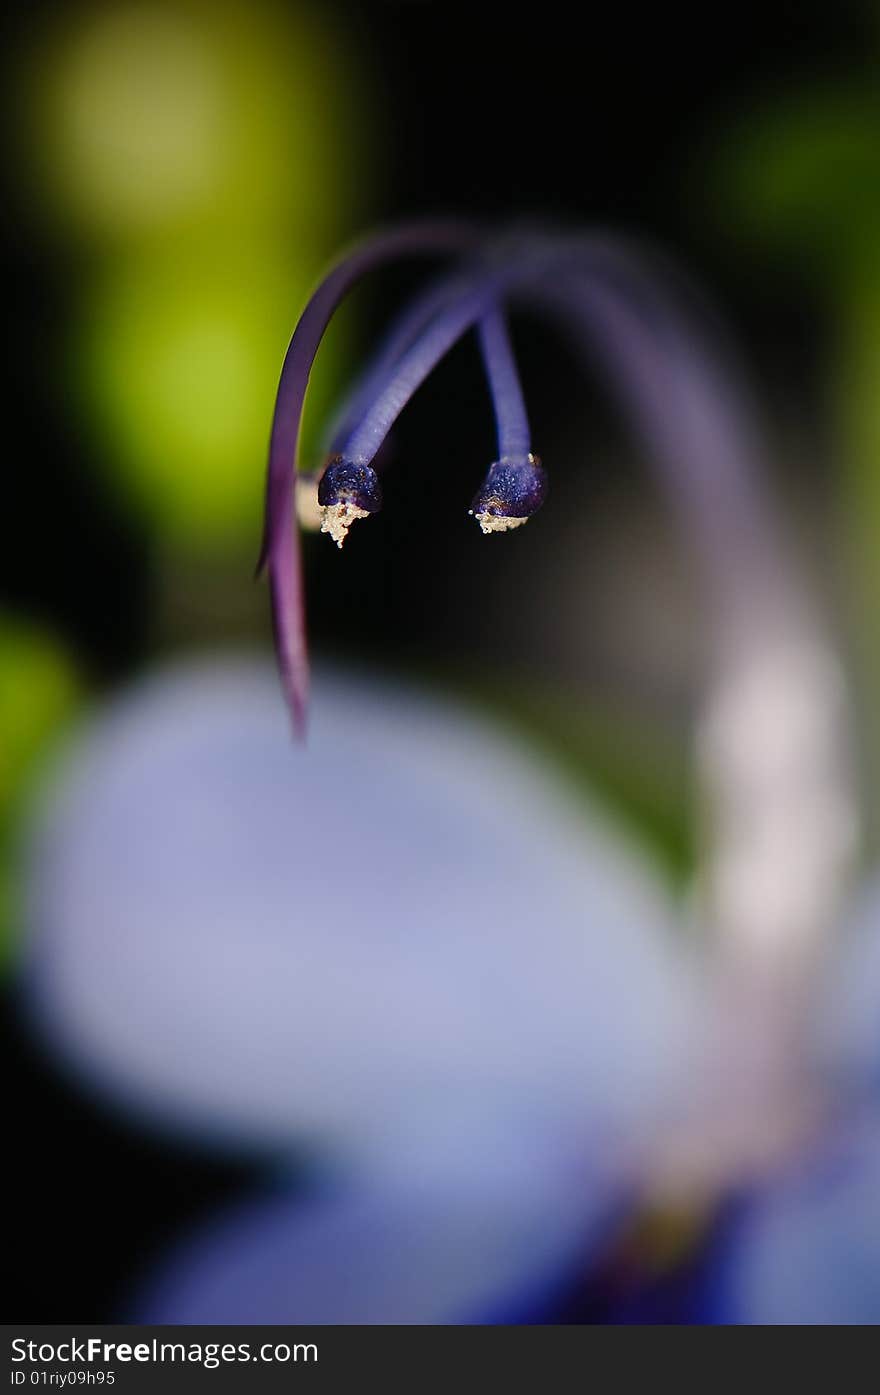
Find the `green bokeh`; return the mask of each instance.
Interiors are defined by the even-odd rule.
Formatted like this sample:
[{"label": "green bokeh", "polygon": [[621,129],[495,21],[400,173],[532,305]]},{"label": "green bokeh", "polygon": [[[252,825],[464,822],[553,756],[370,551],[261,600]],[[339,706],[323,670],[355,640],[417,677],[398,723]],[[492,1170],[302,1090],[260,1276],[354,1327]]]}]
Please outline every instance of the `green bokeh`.
[{"label": "green bokeh", "polygon": [[[375,100],[367,96],[358,64],[339,26],[317,5],[259,0],[125,0],[78,10],[41,38],[28,71],[32,180],[40,208],[78,257],[67,376],[71,399],[81,407],[97,470],[145,522],[168,555],[219,558],[257,549],[267,446],[275,392],[285,347],[307,296],[324,265],[360,222],[370,194]],[[317,374],[313,401],[339,379],[341,337],[335,335]]]},{"label": "green bokeh", "polygon": [[740,244],[754,243],[764,252],[775,249],[798,263],[834,275],[839,266],[868,247],[874,252],[880,221],[880,90],[875,81],[809,89],[754,109],[735,126],[715,167],[713,201],[728,236]]},{"label": "green bokeh", "polygon": [[117,266],[90,294],[73,341],[70,368],[96,437],[96,456],[115,482],[166,541],[179,549],[202,551],[257,546],[267,445],[275,392],[284,350],[311,278],[297,279],[270,250],[261,256],[250,252],[215,260],[136,259],[124,268]]},{"label": "green bokeh", "polygon": [[303,3],[274,4],[267,0],[125,0],[72,9],[53,30],[41,34],[26,74],[25,106],[35,193],[58,221],[100,245],[148,243],[212,224],[227,233],[281,228],[293,242],[332,239],[358,208],[360,179],[371,144],[373,101],[366,101],[361,75],[343,32],[320,5]]},{"label": "green bokeh", "polygon": [[18,923],[16,837],[20,820],[47,753],[76,710],[83,694],[81,684],[73,664],[57,641],[42,628],[0,613],[0,810],[0,965],[5,965]]}]

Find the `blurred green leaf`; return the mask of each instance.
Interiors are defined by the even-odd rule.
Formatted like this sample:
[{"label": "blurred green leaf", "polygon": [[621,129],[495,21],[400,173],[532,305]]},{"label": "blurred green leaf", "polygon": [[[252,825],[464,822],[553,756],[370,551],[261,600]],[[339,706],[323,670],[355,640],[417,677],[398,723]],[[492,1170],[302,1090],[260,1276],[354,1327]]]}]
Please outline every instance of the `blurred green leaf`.
[{"label": "blurred green leaf", "polygon": [[875,248],[880,224],[880,96],[876,79],[869,84],[858,83],[839,88],[806,90],[750,111],[730,133],[712,170],[713,200],[727,235],[741,244],[755,241],[806,261],[820,261],[827,270],[869,243]]},{"label": "blurred green leaf", "polygon": [[0,797],[0,965],[6,960],[16,926],[16,891],[15,832],[27,798],[39,774],[40,767],[50,747],[76,711],[82,695],[82,687],[73,665],[57,641],[42,628],[5,614],[0,614]]},{"label": "blurred green leaf", "polygon": [[124,0],[62,9],[53,26],[36,28],[31,63],[23,66],[23,131],[35,194],[58,220],[99,245],[172,245],[195,228],[261,236],[273,226],[294,244],[328,244],[356,214],[370,150],[375,99],[366,100],[364,75],[345,34],[324,7],[302,0],[284,5],[259,0]]}]

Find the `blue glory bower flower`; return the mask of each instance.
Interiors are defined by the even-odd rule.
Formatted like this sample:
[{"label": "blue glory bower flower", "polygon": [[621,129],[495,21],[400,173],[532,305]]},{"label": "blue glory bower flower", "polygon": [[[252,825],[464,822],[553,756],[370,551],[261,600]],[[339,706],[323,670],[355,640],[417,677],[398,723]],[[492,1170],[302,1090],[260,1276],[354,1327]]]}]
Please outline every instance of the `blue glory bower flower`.
[{"label": "blue glory bower flower", "polygon": [[[660,480],[701,575],[709,648],[693,748],[704,833],[698,881],[678,916],[702,934],[674,936],[621,850],[585,826],[580,870],[570,828],[484,731],[389,695],[321,679],[311,741],[282,764],[281,713],[260,670],[172,674],[118,706],[84,738],[55,811],[34,839],[32,1001],[48,1032],[88,1075],[174,1126],[245,1135],[277,1157],[303,1136],[333,1157],[329,1184],[307,1199],[280,1186],[186,1239],[147,1285],[137,1314],[155,1321],[495,1321],[583,1319],[743,1322],[880,1320],[880,1155],[875,1097],[880,1045],[880,919],[872,896],[862,930],[839,948],[858,837],[845,676],[766,487],[766,463],[748,392],[699,293],[659,258],[610,235],[526,231],[500,235],[445,221],[397,228],[360,245],[332,269],[304,310],[284,361],[272,431],[263,546],[283,688],[296,731],[305,730],[309,683],[297,515],[337,542],[393,498],[381,447],[411,397],[462,335],[477,333],[497,429],[497,452],[469,507],[484,534],[518,532],[545,500],[548,473],[535,450],[507,323],[521,304],[553,317],[609,385]],[[323,469],[299,467],[300,425],[310,370],[335,309],[366,272],[411,255],[450,263],[402,313],[330,425]],[[147,781],[175,796],[175,820],[141,794]],[[677,1242],[658,1268],[652,1236],[673,1232]],[[386,859],[408,871],[402,888],[389,888]]]}]

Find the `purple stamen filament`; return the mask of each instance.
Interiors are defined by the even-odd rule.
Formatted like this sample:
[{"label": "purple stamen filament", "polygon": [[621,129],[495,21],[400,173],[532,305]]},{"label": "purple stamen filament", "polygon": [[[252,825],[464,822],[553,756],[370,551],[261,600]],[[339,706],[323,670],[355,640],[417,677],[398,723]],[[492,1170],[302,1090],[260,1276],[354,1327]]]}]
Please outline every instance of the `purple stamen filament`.
[{"label": "purple stamen filament", "polygon": [[328,434],[327,456],[342,455],[346,443],[394,372],[404,353],[413,346],[435,318],[472,283],[458,273],[435,282],[403,311],[395,322],[366,370],[357,381],[334,418]]},{"label": "purple stamen filament", "polygon": [[525,272],[518,263],[512,268],[490,272],[476,290],[467,291],[434,320],[414,345],[404,353],[391,380],[377,397],[359,424],[340,450],[344,458],[359,464],[370,464],[394,423],[413,395],[454,345],[482,316],[493,308],[498,297]]},{"label": "purple stamen filament", "polygon": [[[537,237],[480,248],[473,234],[447,225],[391,233],[367,245],[333,270],[307,307],[292,341],[282,374],[272,440],[267,505],[266,547],[272,576],[273,608],[281,669],[295,724],[302,728],[307,670],[296,533],[292,513],[292,468],[308,372],[327,322],[342,296],[364,272],[397,254],[459,248],[484,257],[481,275],[473,264],[431,291],[400,323],[347,411],[340,457],[352,465],[370,465],[405,404],[460,337],[478,323],[498,424],[500,457],[530,459],[528,423],[501,308],[507,299],[527,297],[572,321],[602,355],[647,441],[675,505],[716,582],[718,604],[741,615],[748,612],[750,566],[736,566],[745,549],[764,559],[775,555],[764,524],[765,510],[752,468],[751,440],[739,427],[741,413],[725,387],[724,375],[705,369],[706,347],[692,348],[693,333],[655,279],[625,246],[604,238]],[[510,513],[523,518],[541,501],[537,498]]]},{"label": "purple stamen filament", "polygon": [[294,482],[303,406],[312,364],[330,319],[348,291],[367,273],[399,256],[460,253],[477,243],[476,231],[466,224],[453,222],[407,225],[375,237],[338,262],[316,290],[297,324],[283,363],[273,419],[267,477],[265,527],[258,568],[269,567],[273,623],[279,666],[295,732],[301,736],[305,728],[309,676],[298,530],[294,522]]},{"label": "purple stamen filament", "polygon": [[495,414],[499,459],[506,462],[527,461],[531,454],[531,437],[526,407],[504,313],[499,309],[493,309],[480,320],[478,328],[481,349]]}]

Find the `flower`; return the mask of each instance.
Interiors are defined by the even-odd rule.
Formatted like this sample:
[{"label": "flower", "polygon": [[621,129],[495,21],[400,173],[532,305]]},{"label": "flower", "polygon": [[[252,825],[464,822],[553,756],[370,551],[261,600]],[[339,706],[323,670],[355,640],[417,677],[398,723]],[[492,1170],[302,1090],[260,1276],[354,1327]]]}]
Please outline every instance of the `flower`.
[{"label": "flower", "polygon": [[[849,700],[843,672],[764,485],[760,437],[748,396],[695,292],[653,257],[610,237],[528,232],[492,238],[461,224],[429,224],[386,232],[336,265],[305,308],[284,362],[272,430],[264,540],[282,682],[295,729],[304,729],[308,674],[294,507],[299,424],[310,367],[336,304],[363,273],[398,255],[447,253],[457,264],[406,309],[332,424],[326,466],[312,474],[324,529],[341,546],[351,525],[381,507],[382,444],[412,394],[464,332],[477,328],[498,429],[498,453],[471,508],[484,532],[511,531],[540,507],[547,481],[533,445],[505,316],[521,298],[561,318],[578,347],[599,358],[659,473],[701,571],[712,642],[695,742],[705,847],[689,920],[709,932],[699,940],[672,934],[635,864],[594,824],[576,836],[560,805],[487,731],[403,695],[329,681],[306,752],[284,746],[267,673],[244,667],[170,674],[120,705],[85,738],[35,844],[31,1004],[54,1039],[88,1076],[146,1114],[206,1135],[244,1139],[279,1159],[306,1141],[324,1160],[323,1185],[305,1200],[281,1186],[192,1236],[145,1288],[138,1311],[157,1321],[491,1321],[585,1311],[584,1282],[618,1321],[660,1311],[673,1321],[855,1321],[880,1312],[880,1246],[872,1188],[877,1159],[875,1107],[827,994],[859,830],[849,753]],[[605,1263],[629,1223],[677,1217],[678,1248],[654,1276],[643,1235],[622,1292]],[[857,1251],[859,1274],[844,1286],[828,1280]],[[876,974],[864,974],[867,1021],[874,1021]],[[681,1236],[703,1238],[685,1264]]]}]

